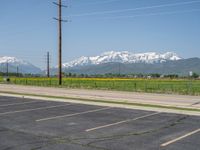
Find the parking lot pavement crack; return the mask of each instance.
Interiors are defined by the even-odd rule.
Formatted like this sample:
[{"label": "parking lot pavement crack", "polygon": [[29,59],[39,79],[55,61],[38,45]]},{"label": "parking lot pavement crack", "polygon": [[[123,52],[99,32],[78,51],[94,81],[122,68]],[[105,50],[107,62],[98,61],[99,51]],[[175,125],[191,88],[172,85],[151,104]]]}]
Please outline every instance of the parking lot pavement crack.
[{"label": "parking lot pavement crack", "polygon": [[[77,141],[69,139],[70,138],[56,137],[50,137],[38,135],[30,134],[36,136],[38,138],[44,139],[43,140],[20,144],[11,146],[12,147],[8,147],[2,150],[11,150],[22,147],[25,145],[31,145],[29,146],[33,145],[38,144],[40,145],[36,147],[34,147],[30,150],[39,150],[44,148],[48,148],[50,146],[58,144],[71,144],[80,146],[93,149],[100,150],[110,150],[102,147],[100,147],[91,145],[83,144]],[[1,130],[0,131],[4,132],[7,131],[18,133],[25,134],[29,134],[31,133],[27,133],[22,131],[18,131],[14,129],[10,129],[6,128]]]},{"label": "parking lot pavement crack", "polygon": [[40,138],[43,140],[31,142],[27,143],[25,143],[14,145],[10,147],[8,147],[2,150],[10,150],[14,149],[19,148],[25,145],[31,145],[40,144],[42,145],[38,146],[36,150],[40,149],[38,148],[42,148],[48,143],[49,143],[51,138],[46,136],[35,135],[27,132],[19,131],[18,131],[14,129],[6,128],[2,128],[4,129],[0,130],[0,132],[13,132],[15,134],[26,134],[35,136],[36,138]]},{"label": "parking lot pavement crack", "polygon": [[30,149],[33,150],[41,150],[39,149],[44,148],[40,146],[38,147]]},{"label": "parking lot pavement crack", "polygon": [[[30,149],[33,150],[39,150],[43,148],[47,148],[53,145],[62,144],[68,144],[77,145],[83,147],[94,149],[99,150],[109,150],[109,149],[102,147],[90,145],[80,143],[76,141],[71,140],[67,138],[59,137],[61,138],[55,137],[57,138],[52,138],[48,140],[44,145],[44,142],[42,146],[40,146]],[[37,143],[26,143],[26,145],[33,144],[39,144]],[[3,149],[6,150],[11,150],[12,148],[10,149]],[[20,147],[24,145],[22,145],[17,146]],[[16,149],[16,146],[15,147]]]},{"label": "parking lot pavement crack", "polygon": [[140,136],[146,134],[148,134],[156,132],[173,127],[182,123],[182,121],[186,119],[189,116],[182,116],[184,117],[180,117],[176,119],[176,120],[172,122],[167,125],[163,126],[159,128],[149,130],[140,132],[129,132],[125,134],[120,134],[111,136],[107,136],[94,138],[81,138],[73,139],[73,141],[89,140],[94,140],[92,141],[88,143],[87,142],[87,146],[95,146],[96,143],[107,141],[110,141],[119,139],[132,136]]},{"label": "parking lot pavement crack", "polygon": [[[107,141],[115,140],[131,136],[138,136],[146,134],[148,134],[162,130],[175,126],[179,124],[188,117],[186,116],[182,116],[184,117],[179,117],[175,120],[170,120],[167,122],[172,122],[167,125],[163,126],[159,128],[149,130],[140,132],[129,132],[125,134],[121,134],[108,136],[92,138],[78,138],[74,139],[67,137],[51,137],[36,135],[32,134],[37,137],[45,140],[33,142],[16,145],[12,147],[8,147],[5,149],[3,150],[12,150],[12,149],[17,147],[19,148],[25,145],[30,145],[39,144],[39,146],[31,149],[34,150],[39,150],[43,148],[46,148],[53,145],[60,144],[69,144],[76,145],[88,148],[99,150],[108,150],[110,149],[99,146],[96,145],[97,143]],[[13,129],[2,128],[1,130],[0,128],[0,132],[9,131],[15,132],[18,133],[31,134],[21,131],[17,131]],[[92,141],[85,143],[82,142],[87,140],[92,140]]]},{"label": "parking lot pavement crack", "polygon": [[40,144],[39,146],[31,148],[31,150],[39,150],[45,148],[47,148],[53,145],[62,144],[68,144],[77,145],[83,147],[99,150],[109,150],[109,149],[102,147],[90,145],[79,143],[81,142],[74,141],[67,138],[65,138],[59,137],[61,138],[56,137],[56,138],[54,137],[50,138],[49,136],[48,139],[42,141],[32,142],[17,145],[11,146],[13,147],[8,147],[5,149],[2,150],[11,150],[22,147],[25,145],[29,145],[32,146],[30,145]]},{"label": "parking lot pavement crack", "polygon": [[110,150],[107,148],[94,145],[86,144],[80,144],[82,143],[72,141],[72,144],[80,145],[84,147],[88,147],[93,149],[102,150]]},{"label": "parking lot pavement crack", "polygon": [[0,129],[0,132],[5,132],[9,130],[6,129]]},{"label": "parking lot pavement crack", "polygon": [[13,147],[6,147],[8,148],[4,148],[3,150],[12,150]]},{"label": "parking lot pavement crack", "polygon": [[109,150],[109,149],[102,147],[96,146],[85,144],[82,143],[75,140],[73,140],[69,138],[64,138],[62,137],[58,138],[59,137],[51,139],[51,141],[48,146],[47,144],[46,147],[51,146],[49,145],[64,144],[68,144],[77,145],[83,147],[94,149],[99,150]]},{"label": "parking lot pavement crack", "polygon": [[[43,141],[37,141],[39,142],[35,142],[20,144],[11,146],[4,149],[2,150],[15,150],[17,148],[23,147],[25,145],[31,145],[29,146],[36,144],[43,144]],[[31,150],[38,150],[43,148],[43,146],[38,146],[34,148],[31,148]]]},{"label": "parking lot pavement crack", "polygon": [[[19,148],[25,145],[29,145],[32,146],[36,144],[38,144],[37,147],[34,147],[30,150],[39,150],[44,148],[48,148],[50,146],[58,144],[69,144],[76,145],[87,148],[99,150],[108,150],[110,149],[101,146],[97,146],[97,142],[98,143],[106,141],[110,141],[124,138],[132,136],[141,136],[141,135],[153,133],[173,127],[183,123],[183,122],[188,116],[183,116],[175,118],[167,121],[167,124],[157,128],[146,130],[148,131],[134,132],[129,132],[122,134],[112,135],[99,137],[93,138],[80,138],[60,137],[50,136],[40,135],[36,135],[32,133],[27,132],[14,129],[7,128],[3,127],[0,128],[0,132],[4,132],[8,131],[25,134],[30,134],[38,138],[41,138],[42,140],[28,143],[24,143],[17,145],[13,145],[12,147],[8,147],[5,149],[3,150],[11,150],[17,148]],[[82,142],[87,142],[85,141],[89,140],[89,142],[85,143]]]},{"label": "parking lot pavement crack", "polygon": [[200,101],[197,102],[192,104],[191,106],[194,106],[200,104]]}]

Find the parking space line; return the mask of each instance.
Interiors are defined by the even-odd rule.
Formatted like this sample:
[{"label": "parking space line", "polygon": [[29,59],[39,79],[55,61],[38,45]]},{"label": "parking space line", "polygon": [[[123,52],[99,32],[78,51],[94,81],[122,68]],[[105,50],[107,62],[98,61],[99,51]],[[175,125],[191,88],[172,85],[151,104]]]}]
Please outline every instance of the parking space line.
[{"label": "parking space line", "polygon": [[161,143],[161,147],[165,147],[169,145],[177,142],[188,137],[193,135],[199,132],[200,132],[200,128],[196,130],[186,134],[182,136],[172,140],[162,144]]},{"label": "parking space line", "polygon": [[94,128],[87,129],[84,131],[88,132],[100,129],[113,126],[125,123],[129,122],[134,121],[145,118],[156,115],[160,114],[162,112],[157,112],[155,113],[151,113],[153,114],[146,115],[139,117],[131,119],[129,119],[117,122],[105,125],[96,127]]},{"label": "parking space line", "polygon": [[36,103],[40,103],[45,101],[29,101],[29,102],[15,103],[10,104],[6,104],[0,105],[0,107],[12,106],[19,105],[27,104]]},{"label": "parking space line", "polygon": [[33,109],[27,109],[15,111],[6,112],[2,113],[0,113],[0,117],[2,115],[13,114],[17,113],[26,112],[40,110],[48,109],[62,107],[72,105],[74,104],[66,104],[64,105],[57,105],[51,106],[41,107]]},{"label": "parking space line", "polygon": [[64,115],[52,117],[40,119],[36,120],[36,122],[40,122],[45,121],[56,119],[70,117],[79,115],[86,114],[94,112],[102,111],[103,110],[107,110],[112,108],[114,107],[105,107],[107,108],[103,107],[105,108],[96,109],[82,112],[78,113]]}]

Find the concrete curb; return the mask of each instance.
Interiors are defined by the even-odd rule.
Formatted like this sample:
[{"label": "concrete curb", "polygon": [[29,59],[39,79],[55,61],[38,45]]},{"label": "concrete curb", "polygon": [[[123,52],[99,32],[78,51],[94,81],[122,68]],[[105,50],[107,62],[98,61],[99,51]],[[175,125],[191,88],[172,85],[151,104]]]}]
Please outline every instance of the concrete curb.
[{"label": "concrete curb", "polygon": [[[124,101],[117,101],[119,102],[124,102],[124,104],[117,104],[117,102],[115,104],[113,100],[111,101],[107,101],[103,100],[102,102],[97,101],[99,102],[92,101],[92,99],[84,100],[83,99],[81,100],[71,98],[71,99],[67,97],[65,98],[59,98],[55,97],[54,99],[52,96],[52,98],[45,95],[40,96],[24,94],[20,93],[12,93],[12,94],[0,92],[0,96],[16,97],[21,98],[33,99],[49,101],[66,102],[74,103],[91,105],[104,106],[108,106],[120,108],[133,109],[143,110],[150,111],[154,111],[168,113],[181,114],[185,115],[200,116],[200,110],[200,109],[197,109],[198,111],[181,110],[182,109],[195,109],[192,107],[178,107],[176,108],[180,108],[180,111],[179,109],[157,108],[158,107],[144,106],[139,106],[132,104],[134,105],[129,105]],[[166,107],[166,105],[165,106],[161,105],[157,105],[161,107]],[[167,107],[170,107],[169,104]],[[145,104],[143,105],[147,105],[149,104]]]}]

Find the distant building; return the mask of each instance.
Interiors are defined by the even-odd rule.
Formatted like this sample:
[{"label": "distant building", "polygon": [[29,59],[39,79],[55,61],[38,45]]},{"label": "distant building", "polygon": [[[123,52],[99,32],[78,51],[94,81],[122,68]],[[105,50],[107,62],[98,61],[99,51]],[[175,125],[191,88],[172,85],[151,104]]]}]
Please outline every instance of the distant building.
[{"label": "distant building", "polygon": [[147,79],[151,79],[153,77],[151,76],[147,76]]},{"label": "distant building", "polygon": [[166,75],[161,75],[160,78],[164,78],[165,76]]},{"label": "distant building", "polygon": [[191,77],[193,76],[193,72],[191,70],[189,73],[190,78]]}]

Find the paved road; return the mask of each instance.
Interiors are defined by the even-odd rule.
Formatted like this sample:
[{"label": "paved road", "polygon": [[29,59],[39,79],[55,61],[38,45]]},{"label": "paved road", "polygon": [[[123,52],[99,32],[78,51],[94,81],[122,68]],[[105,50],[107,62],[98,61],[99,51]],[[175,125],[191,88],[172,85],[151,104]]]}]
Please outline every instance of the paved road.
[{"label": "paved road", "polygon": [[154,104],[167,105],[185,107],[200,108],[200,96],[189,96],[177,95],[157,94],[138,93],[130,92],[109,91],[96,90],[92,90],[74,89],[57,88],[39,87],[28,86],[14,85],[8,85],[0,84],[0,91],[9,92],[25,93],[34,94],[56,96],[68,97],[79,98],[93,99],[112,100],[114,101],[119,100],[125,100],[131,102],[143,103]]},{"label": "paved road", "polygon": [[47,101],[9,97],[0,97],[0,150],[198,150],[200,146],[200,117],[146,111],[127,109],[109,107],[95,106],[79,104],[60,102]]}]

